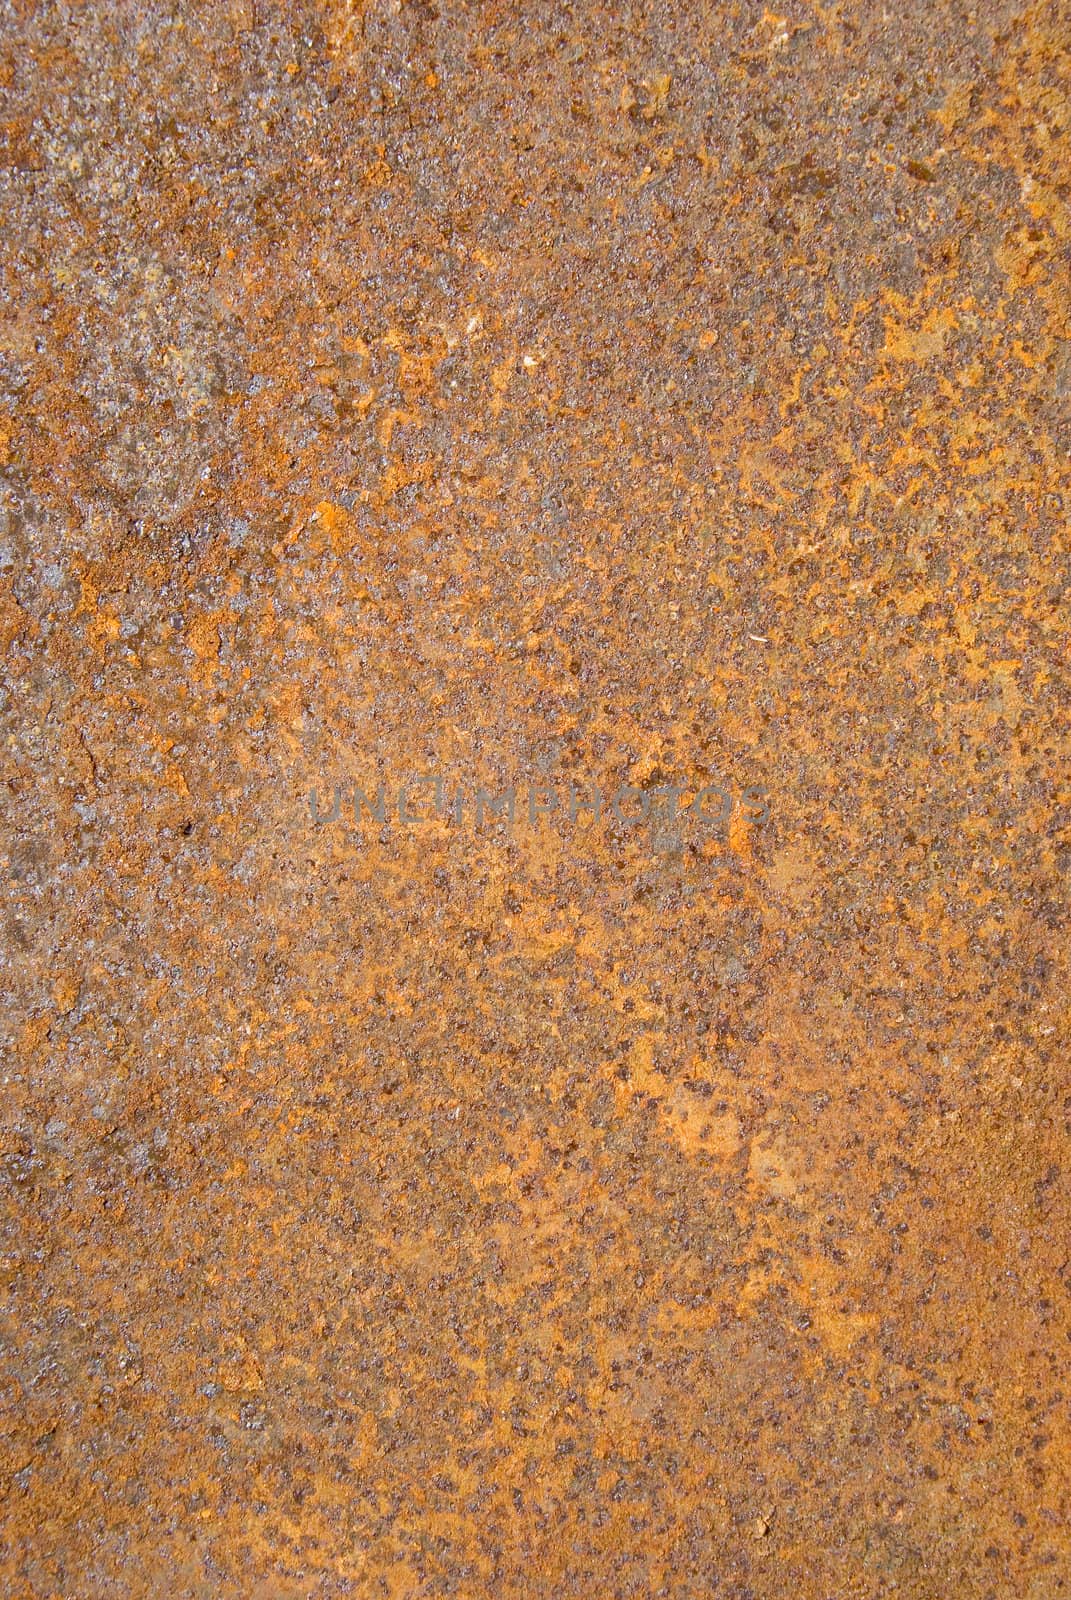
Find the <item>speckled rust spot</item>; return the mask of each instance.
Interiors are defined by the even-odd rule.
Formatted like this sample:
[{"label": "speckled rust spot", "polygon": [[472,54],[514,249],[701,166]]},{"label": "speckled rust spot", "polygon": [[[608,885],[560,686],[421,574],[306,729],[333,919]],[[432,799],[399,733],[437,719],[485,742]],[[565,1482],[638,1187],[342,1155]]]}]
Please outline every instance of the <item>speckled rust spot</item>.
[{"label": "speckled rust spot", "polygon": [[[1071,29],[1065,4],[668,5],[375,3],[65,6],[9,0],[0,23],[0,489],[2,1117],[0,1125],[0,1591],[16,1600],[541,1600],[1054,1600],[1071,1595],[1071,1082],[1069,514],[1071,503]],[[735,804],[723,827],[628,817],[674,783],[767,791],[766,818]],[[473,794],[510,787],[628,794],[623,814],[473,816]],[[396,793],[412,774],[442,778],[441,815],[403,826]],[[320,825],[309,811],[339,788],[346,814]]]}]

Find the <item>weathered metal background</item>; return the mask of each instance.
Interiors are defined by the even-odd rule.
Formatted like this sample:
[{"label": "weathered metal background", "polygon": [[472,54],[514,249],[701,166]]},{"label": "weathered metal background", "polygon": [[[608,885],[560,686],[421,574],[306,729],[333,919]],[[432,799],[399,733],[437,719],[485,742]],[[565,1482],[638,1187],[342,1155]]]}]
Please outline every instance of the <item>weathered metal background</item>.
[{"label": "weathered metal background", "polygon": [[[644,4],[140,5],[5,4],[0,51],[0,644],[3,654],[0,1590],[18,1600],[717,1596],[729,1600],[1053,1600],[1071,1591],[1069,1543],[1069,569],[1071,19],[1063,4]],[[676,778],[688,792],[722,781],[735,801],[727,826],[567,816],[569,782],[644,804]],[[396,790],[410,772],[442,778],[443,815],[401,825]],[[517,783],[518,816],[474,818],[474,791]],[[352,825],[351,791],[384,782],[391,814]],[[340,786],[340,820],[314,823],[307,795]],[[559,809],[528,819],[530,786],[556,790]],[[764,820],[740,801],[748,785],[768,790]]]}]

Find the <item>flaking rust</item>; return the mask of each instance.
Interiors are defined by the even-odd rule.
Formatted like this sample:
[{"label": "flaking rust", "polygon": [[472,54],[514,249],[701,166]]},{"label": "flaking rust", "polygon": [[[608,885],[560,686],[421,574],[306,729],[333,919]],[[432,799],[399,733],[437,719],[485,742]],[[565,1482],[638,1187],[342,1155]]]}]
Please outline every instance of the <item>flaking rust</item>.
[{"label": "flaking rust", "polygon": [[0,1289],[0,1591],[19,1600],[723,1597],[727,1600],[1058,1600],[1068,1589],[1071,1244],[1066,1176],[1069,1097],[1069,26],[1061,5],[579,5],[34,5],[12,0],[0,20],[0,874]]}]

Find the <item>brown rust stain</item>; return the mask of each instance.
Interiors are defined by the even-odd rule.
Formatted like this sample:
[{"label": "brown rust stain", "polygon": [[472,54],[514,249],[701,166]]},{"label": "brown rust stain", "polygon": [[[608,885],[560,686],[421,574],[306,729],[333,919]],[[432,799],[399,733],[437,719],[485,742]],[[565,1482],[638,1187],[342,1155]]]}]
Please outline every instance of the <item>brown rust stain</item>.
[{"label": "brown rust stain", "polygon": [[[1071,1592],[1071,1235],[1066,1172],[1071,1044],[1069,531],[1071,31],[1061,5],[704,5],[449,7],[439,1],[56,8],[14,0],[0,26],[0,766],[6,803],[0,838],[0,1590],[22,1597],[677,1597],[1052,1600]],[[619,822],[607,799],[625,784],[633,812],[679,780],[680,804],[721,783],[735,800],[725,825]],[[401,826],[397,789],[412,774],[443,776],[444,813]],[[474,791],[518,783],[517,816],[475,819]],[[604,816],[568,817],[568,785],[604,791]],[[530,788],[559,802],[529,819]]]}]

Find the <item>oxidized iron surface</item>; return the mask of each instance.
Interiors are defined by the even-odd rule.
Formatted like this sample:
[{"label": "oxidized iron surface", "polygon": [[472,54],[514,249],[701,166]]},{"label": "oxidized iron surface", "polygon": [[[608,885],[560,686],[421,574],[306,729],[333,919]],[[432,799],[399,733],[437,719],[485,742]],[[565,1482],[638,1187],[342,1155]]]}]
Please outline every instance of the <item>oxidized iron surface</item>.
[{"label": "oxidized iron surface", "polygon": [[[1069,780],[1070,18],[1064,4],[506,5],[8,4],[0,49],[0,645],[3,651],[0,1591],[21,1600],[115,1597],[723,1597],[727,1600],[1051,1600],[1070,1593]],[[728,827],[628,820],[673,779],[731,790]],[[440,817],[399,823],[396,790],[410,772],[442,777]],[[566,814],[568,784],[640,790],[597,821]],[[474,791],[517,783],[517,815],[474,815]],[[389,819],[352,821],[352,790],[384,782]],[[740,802],[746,786],[768,789],[768,816]]]}]

